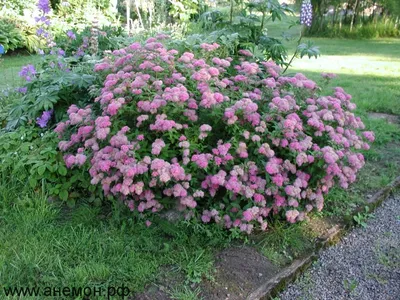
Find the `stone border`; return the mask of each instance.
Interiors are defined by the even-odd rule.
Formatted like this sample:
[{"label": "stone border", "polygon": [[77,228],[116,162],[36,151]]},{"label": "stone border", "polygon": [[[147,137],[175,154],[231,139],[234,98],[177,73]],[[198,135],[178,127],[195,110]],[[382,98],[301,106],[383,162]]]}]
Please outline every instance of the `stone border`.
[{"label": "stone border", "polygon": [[351,228],[353,224],[353,216],[364,211],[364,207],[368,206],[372,211],[376,208],[389,196],[390,192],[400,186],[400,175],[391,183],[373,195],[371,198],[367,199],[365,205],[361,206],[354,210],[350,218],[344,220],[347,225],[338,224],[329,229],[327,233],[321,236],[317,240],[316,249],[310,254],[303,258],[294,260],[291,264],[283,269],[275,276],[254,290],[245,300],[249,300],[268,299],[277,295],[287,285],[292,282],[318,258],[321,250],[327,247],[331,242],[347,232],[349,228]]}]

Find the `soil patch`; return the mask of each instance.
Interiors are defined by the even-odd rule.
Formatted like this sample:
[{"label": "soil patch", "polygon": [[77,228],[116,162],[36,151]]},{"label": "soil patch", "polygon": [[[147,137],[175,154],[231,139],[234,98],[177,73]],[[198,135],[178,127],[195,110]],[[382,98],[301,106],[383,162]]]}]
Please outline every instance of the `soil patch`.
[{"label": "soil patch", "polygon": [[305,226],[310,229],[308,230],[313,233],[313,235],[320,237],[326,235],[330,229],[334,226],[338,224],[342,224],[342,220],[338,218],[330,217],[319,218],[315,217],[316,218],[311,218],[306,224]]},{"label": "soil patch", "polygon": [[215,263],[216,267],[215,280],[212,282],[206,282],[202,288],[202,295],[204,299],[215,300],[219,300],[223,299],[230,300],[241,300],[246,298],[252,291],[263,283],[273,277],[280,269],[271,263],[268,259],[254,249],[249,247],[232,247],[224,250],[217,255]]},{"label": "soil patch", "polygon": [[157,282],[152,283],[146,288],[145,292],[140,293],[135,295],[131,300],[171,300],[170,294],[174,289],[183,285],[184,280],[184,276],[178,272],[174,272],[172,268],[165,267],[161,268]]}]

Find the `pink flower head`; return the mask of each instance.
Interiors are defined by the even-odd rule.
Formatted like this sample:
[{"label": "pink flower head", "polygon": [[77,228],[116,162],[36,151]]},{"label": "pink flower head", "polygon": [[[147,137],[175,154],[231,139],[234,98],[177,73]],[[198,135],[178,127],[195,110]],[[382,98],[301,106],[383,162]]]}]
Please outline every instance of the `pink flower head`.
[{"label": "pink flower head", "polygon": [[204,49],[205,51],[210,52],[215,50],[219,48],[220,46],[219,44],[215,43],[211,44],[203,43],[200,46],[200,48]]},{"label": "pink flower head", "polygon": [[373,142],[375,140],[375,136],[373,132],[371,131],[366,131],[362,133],[364,134],[363,135],[368,141]]},{"label": "pink flower head", "polygon": [[243,50],[239,50],[239,54],[249,57],[251,57],[254,55],[248,50],[247,50],[241,49]]}]

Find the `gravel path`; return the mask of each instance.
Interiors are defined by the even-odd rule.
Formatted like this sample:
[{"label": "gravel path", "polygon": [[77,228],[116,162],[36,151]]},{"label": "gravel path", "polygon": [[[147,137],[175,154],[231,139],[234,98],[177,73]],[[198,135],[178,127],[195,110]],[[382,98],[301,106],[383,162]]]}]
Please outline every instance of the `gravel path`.
[{"label": "gravel path", "polygon": [[282,300],[308,299],[329,300],[353,299],[372,300],[400,300],[400,194],[398,193],[384,201],[383,205],[376,210],[373,218],[368,220],[368,228],[356,228],[350,233],[338,244],[324,251],[318,261],[294,283],[290,285],[279,297]]}]

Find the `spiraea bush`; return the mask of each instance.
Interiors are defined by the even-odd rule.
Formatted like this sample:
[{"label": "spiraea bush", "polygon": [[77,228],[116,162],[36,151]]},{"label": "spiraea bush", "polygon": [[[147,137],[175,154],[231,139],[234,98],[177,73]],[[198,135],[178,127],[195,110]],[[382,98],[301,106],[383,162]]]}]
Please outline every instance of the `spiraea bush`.
[{"label": "spiraea bush", "polygon": [[268,218],[275,215],[285,217],[290,222],[302,221],[312,209],[322,210],[324,203],[324,196],[335,184],[345,188],[356,179],[356,173],[365,164],[360,149],[368,149],[374,138],[374,133],[365,131],[361,119],[352,112],[356,107],[349,94],[339,87],[330,96],[322,96],[316,83],[301,74],[290,77],[280,76],[280,67],[271,61],[255,61],[251,52],[241,49],[239,58],[217,57],[219,44],[203,44],[197,53],[186,52],[182,54],[173,49],[167,49],[162,42],[166,36],[159,35],[143,44],[135,43],[126,48],[110,52],[94,69],[105,80],[99,95],[92,104],[84,107],[71,106],[68,110],[69,119],[58,124],[55,130],[61,139],[59,149],[64,152],[64,158],[67,168],[88,166],[92,185],[101,185],[105,195],[125,203],[133,213],[146,216],[170,208],[182,211],[185,218],[200,218],[204,223],[217,222],[227,228],[236,228],[249,233],[255,228],[266,229]]}]

